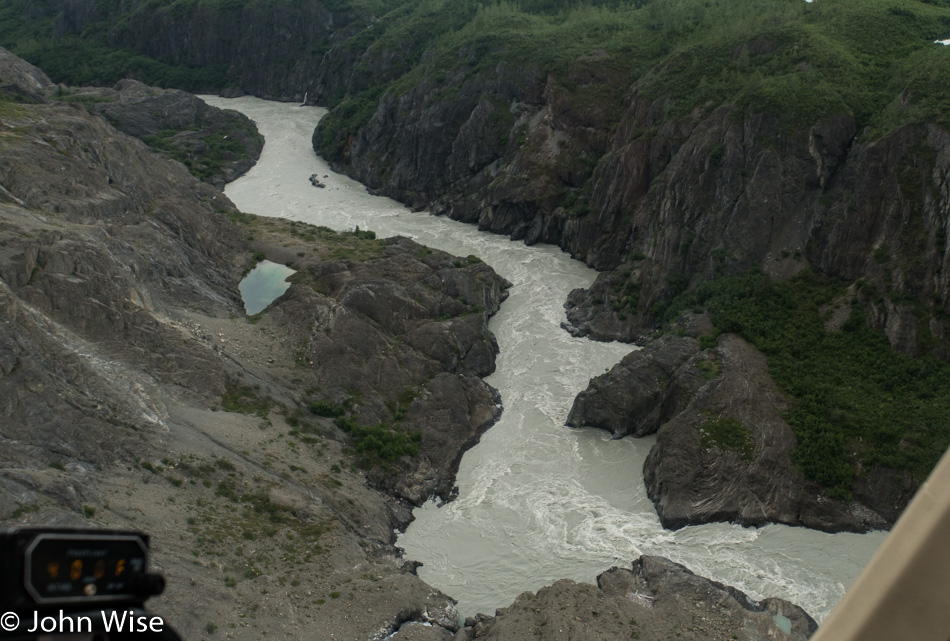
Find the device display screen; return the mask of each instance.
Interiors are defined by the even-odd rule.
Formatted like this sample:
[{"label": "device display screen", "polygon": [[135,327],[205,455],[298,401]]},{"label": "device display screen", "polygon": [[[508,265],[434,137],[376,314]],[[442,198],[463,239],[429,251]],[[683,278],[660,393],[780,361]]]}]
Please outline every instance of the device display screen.
[{"label": "device display screen", "polygon": [[132,582],[147,572],[147,547],[141,537],[133,535],[109,534],[80,534],[50,533],[37,535],[26,550],[25,569],[25,588],[39,604],[73,603],[81,601],[101,601],[127,597],[133,598]]}]

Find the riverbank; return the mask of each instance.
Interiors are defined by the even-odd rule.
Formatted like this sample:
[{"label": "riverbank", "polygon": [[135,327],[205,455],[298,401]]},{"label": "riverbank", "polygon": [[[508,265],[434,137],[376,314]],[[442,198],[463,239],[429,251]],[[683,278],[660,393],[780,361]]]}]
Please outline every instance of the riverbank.
[{"label": "riverbank", "polygon": [[[500,345],[497,372],[485,380],[501,391],[505,411],[500,420],[463,459],[458,476],[459,496],[443,509],[427,503],[398,544],[408,549],[407,558],[424,562],[419,576],[457,599],[464,617],[506,606],[523,590],[536,590],[563,577],[589,583],[610,565],[625,565],[641,554],[666,556],[700,574],[741,589],[756,598],[777,595],[802,605],[819,620],[837,601],[885,535],[832,534],[774,525],[755,530],[723,523],[683,529],[673,533],[663,529],[647,495],[640,471],[652,440],[610,441],[602,432],[564,428],[573,399],[591,379],[617,363],[631,347],[574,338],[560,327],[564,317],[562,302],[573,288],[589,286],[596,274],[556,248],[542,245],[528,247],[450,220],[410,210],[393,201],[368,194],[364,186],[334,172],[307,148],[307,136],[323,109],[267,102],[248,97],[233,100],[211,99],[211,103],[238,108],[258,122],[268,141],[257,169],[228,187],[227,193],[249,211],[272,211],[293,219],[345,229],[374,229],[382,235],[400,234],[459,255],[476,254],[513,284],[509,298],[489,324]],[[307,179],[315,172],[327,186],[316,190]]]},{"label": "riverbank", "polygon": [[[0,117],[7,152],[0,160],[3,189],[0,265],[3,322],[0,361],[3,406],[0,517],[5,525],[136,528],[152,534],[153,569],[165,574],[170,589],[149,605],[187,638],[382,639],[409,622],[428,623],[426,635],[480,636],[479,630],[459,631],[455,602],[422,581],[392,545],[393,528],[409,518],[403,502],[449,489],[456,456],[497,414],[497,401],[479,377],[491,370],[492,342],[484,321],[501,304],[503,284],[484,263],[467,255],[451,256],[404,239],[379,240],[364,231],[334,232],[291,221],[260,219],[238,211],[226,197],[195,180],[182,165],[164,160],[77,105],[55,104],[39,96],[32,102],[3,102]],[[299,268],[292,288],[259,317],[244,317],[236,286],[257,253]],[[573,287],[569,267],[539,263],[541,257],[563,258],[555,251],[540,250],[530,258],[517,256],[515,273],[537,274]],[[540,357],[553,344],[544,341],[533,348]],[[552,300],[543,286],[530,293]],[[525,329],[509,319],[512,332]]]}]

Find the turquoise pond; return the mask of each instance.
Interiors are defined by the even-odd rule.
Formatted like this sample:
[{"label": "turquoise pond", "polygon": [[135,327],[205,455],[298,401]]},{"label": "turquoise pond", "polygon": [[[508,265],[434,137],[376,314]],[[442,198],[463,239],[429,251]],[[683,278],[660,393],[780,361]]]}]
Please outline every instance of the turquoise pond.
[{"label": "turquoise pond", "polygon": [[253,315],[259,313],[285,292],[291,285],[285,280],[296,271],[283,265],[264,260],[258,263],[254,269],[240,282],[239,287],[247,315]]}]

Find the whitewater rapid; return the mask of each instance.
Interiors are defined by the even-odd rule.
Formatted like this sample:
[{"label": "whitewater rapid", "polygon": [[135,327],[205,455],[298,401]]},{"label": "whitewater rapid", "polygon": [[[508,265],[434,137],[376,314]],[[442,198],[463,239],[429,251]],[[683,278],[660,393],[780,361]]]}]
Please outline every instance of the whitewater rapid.
[{"label": "whitewater rapid", "polygon": [[[704,576],[737,587],[756,599],[774,595],[791,600],[821,621],[860,572],[886,533],[833,534],[775,525],[757,529],[721,524],[664,530],[645,491],[641,467],[654,439],[610,440],[605,431],[568,429],[563,425],[574,398],[593,376],[603,373],[633,348],[627,345],[573,338],[559,326],[564,319],[562,304],[571,289],[590,286],[596,273],[552,246],[526,246],[454,221],[410,210],[390,199],[371,196],[361,184],[334,172],[311,149],[312,130],[326,110],[251,98],[227,99],[204,97],[211,105],[238,110],[255,120],[266,141],[260,161],[248,174],[227,186],[225,193],[242,211],[303,221],[340,230],[371,229],[381,236],[404,235],[424,244],[459,255],[476,254],[513,284],[509,298],[489,324],[500,346],[496,372],[486,380],[501,392],[505,410],[501,419],[462,460],[458,476],[459,497],[441,508],[432,503],[414,511],[415,520],[397,542],[408,558],[424,562],[419,577],[457,599],[463,617],[509,605],[518,594],[566,578],[588,582],[613,565],[626,566],[640,554],[663,555]],[[327,188],[314,188],[307,178],[315,173]]]}]

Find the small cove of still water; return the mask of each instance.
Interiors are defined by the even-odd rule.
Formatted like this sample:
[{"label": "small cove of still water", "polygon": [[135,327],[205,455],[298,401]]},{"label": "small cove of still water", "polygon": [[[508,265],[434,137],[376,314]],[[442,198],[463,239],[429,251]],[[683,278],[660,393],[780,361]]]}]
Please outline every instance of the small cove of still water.
[{"label": "small cove of still water", "polygon": [[263,259],[245,277],[238,286],[248,315],[254,315],[259,313],[285,292],[291,285],[286,279],[295,272],[291,268]]},{"label": "small cove of still water", "polygon": [[[561,305],[570,289],[589,286],[596,273],[552,246],[528,247],[456,222],[411,211],[391,200],[369,195],[362,185],[331,171],[309,146],[313,127],[326,110],[247,98],[234,99],[206,98],[212,105],[239,110],[255,120],[267,140],[260,162],[246,176],[228,186],[225,193],[244,211],[287,218],[338,229],[372,229],[381,236],[402,235],[458,255],[476,254],[514,284],[511,295],[489,325],[501,346],[496,373],[486,379],[501,392],[505,407],[502,419],[463,457],[458,476],[459,498],[442,508],[430,503],[414,512],[416,519],[398,541],[408,558],[424,562],[419,576],[457,599],[463,616],[507,606],[521,591],[537,589],[562,577],[589,582],[612,565],[625,565],[641,554],[663,555],[706,577],[740,588],[754,598],[779,595],[800,605],[821,620],[853,581],[883,539],[884,533],[832,535],[805,529],[774,525],[754,530],[724,523],[664,531],[645,492],[641,469],[653,439],[610,440],[603,431],[567,429],[563,424],[575,395],[596,375],[618,362],[632,347],[573,338],[558,326],[565,316]],[[327,189],[313,188],[307,178],[316,172]]]}]

